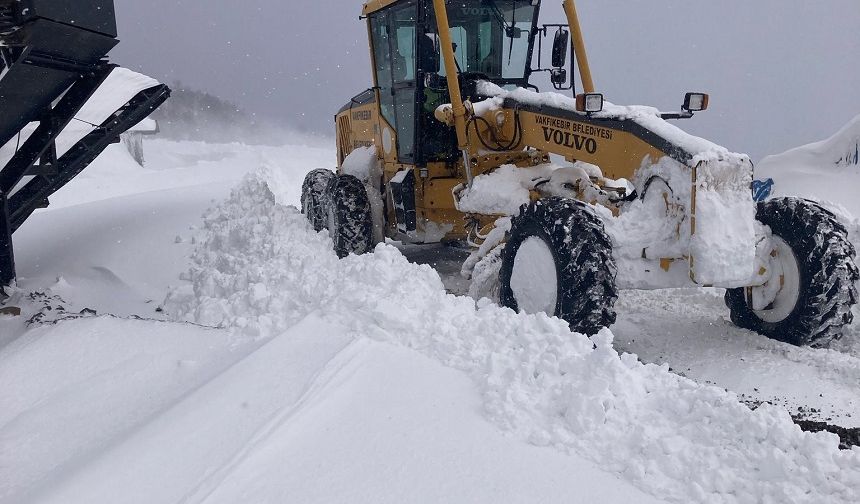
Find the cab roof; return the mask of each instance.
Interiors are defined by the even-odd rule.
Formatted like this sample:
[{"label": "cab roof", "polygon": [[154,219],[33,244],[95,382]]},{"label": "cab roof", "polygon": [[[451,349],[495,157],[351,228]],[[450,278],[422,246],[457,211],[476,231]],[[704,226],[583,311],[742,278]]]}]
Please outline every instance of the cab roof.
[{"label": "cab roof", "polygon": [[366,16],[380,10],[393,4],[398,2],[402,0],[368,0],[364,5],[362,13],[363,16]]},{"label": "cab roof", "polygon": [[367,15],[382,9],[401,0],[370,0],[364,4],[362,15],[366,16]]}]

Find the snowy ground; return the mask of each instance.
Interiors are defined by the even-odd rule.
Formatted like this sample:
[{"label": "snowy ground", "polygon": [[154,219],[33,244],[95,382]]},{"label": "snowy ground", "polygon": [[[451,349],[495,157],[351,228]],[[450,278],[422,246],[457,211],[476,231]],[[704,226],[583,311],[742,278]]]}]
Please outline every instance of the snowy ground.
[{"label": "snowy ground", "polygon": [[[629,292],[619,302],[619,323],[592,343],[547,317],[528,317],[445,293],[463,291],[454,266],[459,252],[404,248],[413,262],[438,263],[440,273],[407,262],[399,250],[385,245],[372,256],[336,261],[324,237],[309,231],[295,208],[303,175],[310,169],[334,164],[333,149],[291,146],[273,148],[148,141],[146,170],[135,166],[117,145],[54,199],[52,208],[35,215],[16,235],[23,317],[0,319],[0,502],[660,502],[857,502],[860,498],[860,448],[839,451],[835,435],[802,433],[788,417],[802,407],[806,416],[846,427],[860,426],[860,347],[855,329],[835,350],[797,349],[733,327],[717,290]],[[740,401],[774,403],[753,411]],[[615,351],[634,353],[650,367]],[[26,325],[34,314],[46,324]]]}]

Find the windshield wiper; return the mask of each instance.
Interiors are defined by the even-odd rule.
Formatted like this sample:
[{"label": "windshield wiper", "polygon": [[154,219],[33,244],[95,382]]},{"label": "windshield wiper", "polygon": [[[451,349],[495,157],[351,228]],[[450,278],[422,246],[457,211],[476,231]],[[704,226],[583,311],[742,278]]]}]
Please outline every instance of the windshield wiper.
[{"label": "windshield wiper", "polygon": [[513,49],[514,42],[514,38],[516,26],[516,16],[517,2],[516,0],[512,0],[512,17],[510,31],[508,34],[510,40],[509,51],[509,55],[508,66],[511,65]]},{"label": "windshield wiper", "polygon": [[509,49],[509,58],[508,65],[510,65],[512,60],[513,46],[516,33],[516,20],[517,0],[512,0],[512,15],[511,24],[509,25],[505,19],[495,0],[484,0],[488,3],[496,18],[504,27],[505,33],[510,40]]},{"label": "windshield wiper", "polygon": [[497,20],[505,27],[505,31],[509,34],[509,29],[513,27],[513,25],[509,26],[502,13],[498,7],[495,0],[484,0],[491,5],[490,7]]}]

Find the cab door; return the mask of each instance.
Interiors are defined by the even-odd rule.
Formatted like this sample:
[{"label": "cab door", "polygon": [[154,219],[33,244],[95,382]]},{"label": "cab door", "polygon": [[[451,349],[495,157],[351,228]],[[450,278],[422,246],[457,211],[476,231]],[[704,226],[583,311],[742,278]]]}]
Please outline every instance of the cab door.
[{"label": "cab door", "polygon": [[[375,63],[376,79],[380,97],[380,114],[395,130],[396,138],[392,140],[397,152],[397,161],[404,164],[415,164],[416,128],[416,81],[417,5],[416,1],[409,1],[370,15],[371,34]],[[383,132],[383,148],[387,145]]]}]

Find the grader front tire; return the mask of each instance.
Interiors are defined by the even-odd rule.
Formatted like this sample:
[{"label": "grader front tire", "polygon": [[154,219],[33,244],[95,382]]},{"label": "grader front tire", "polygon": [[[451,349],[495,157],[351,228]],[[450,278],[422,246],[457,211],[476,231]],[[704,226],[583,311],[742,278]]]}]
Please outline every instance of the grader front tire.
[{"label": "grader front tire", "polygon": [[582,202],[561,198],[547,198],[523,207],[519,216],[514,218],[511,231],[503,252],[500,276],[500,300],[502,305],[518,311],[542,311],[565,320],[573,331],[594,336],[601,328],[611,326],[617,318],[613,308],[618,296],[615,280],[617,272],[612,253],[612,243],[605,231],[602,221]]},{"label": "grader front tire", "polygon": [[[755,311],[748,305],[746,288],[728,290],[725,297],[726,304],[730,308],[732,322],[741,327],[752,330],[770,338],[800,346],[825,346],[841,336],[842,328],[853,321],[851,309],[858,299],[856,283],[860,275],[854,262],[855,248],[848,239],[846,229],[833,214],[814,202],[797,198],[783,197],[759,203],[757,219],[770,227],[776,238],[775,244],[790,248],[789,267],[790,274],[783,275],[780,290],[775,301],[765,310]],[[793,306],[780,308],[778,303],[787,291]],[[798,278],[793,286],[791,277],[796,270]]]}]

